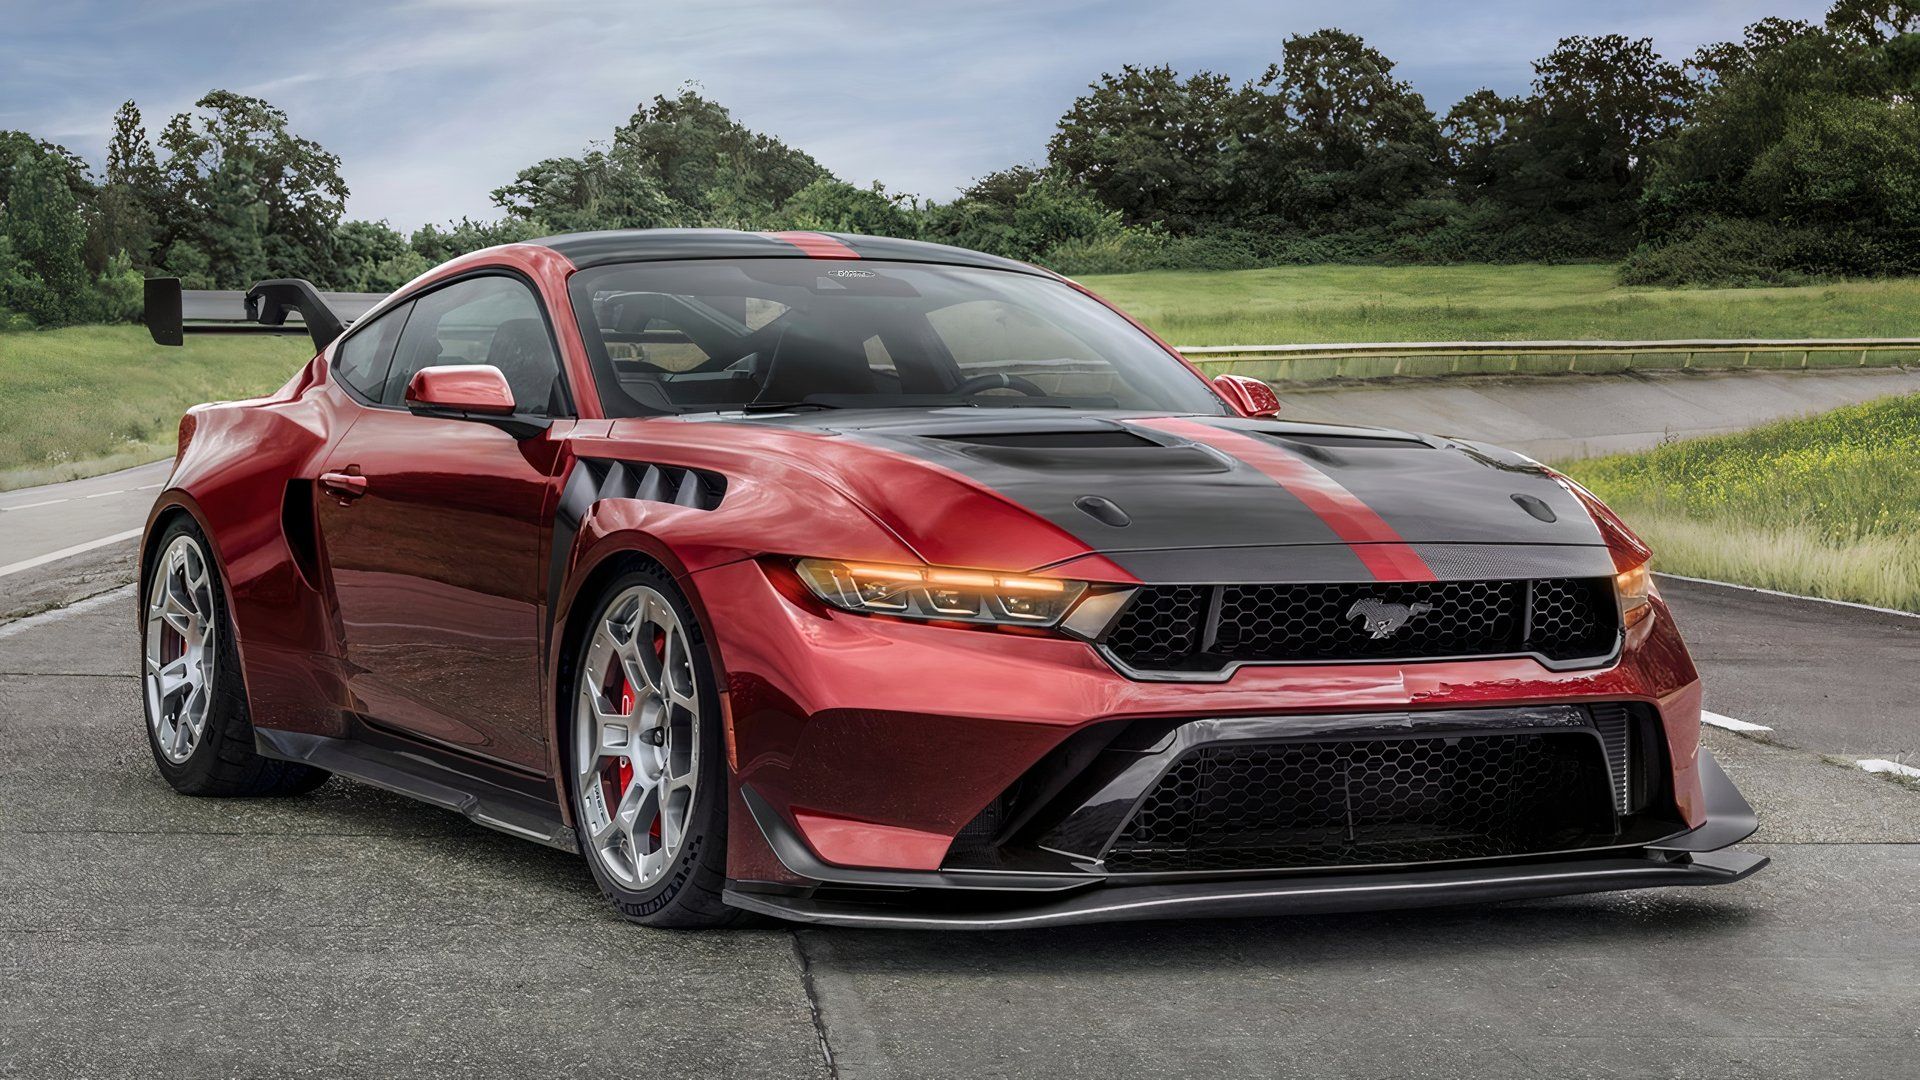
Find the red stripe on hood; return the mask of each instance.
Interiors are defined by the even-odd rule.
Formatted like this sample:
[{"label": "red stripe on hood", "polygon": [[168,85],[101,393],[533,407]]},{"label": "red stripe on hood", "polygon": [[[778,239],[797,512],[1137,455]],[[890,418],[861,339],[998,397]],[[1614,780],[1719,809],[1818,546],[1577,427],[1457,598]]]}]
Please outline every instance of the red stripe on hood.
[{"label": "red stripe on hood", "polygon": [[809,258],[830,259],[860,259],[859,254],[845,244],[825,234],[801,231],[770,232],[762,234],[800,248]]},{"label": "red stripe on hood", "polygon": [[1437,578],[1417,552],[1375,512],[1349,490],[1305,460],[1273,444],[1239,432],[1183,418],[1157,418],[1132,422],[1209,445],[1259,470],[1297,498],[1347,544],[1377,581],[1433,581]]}]

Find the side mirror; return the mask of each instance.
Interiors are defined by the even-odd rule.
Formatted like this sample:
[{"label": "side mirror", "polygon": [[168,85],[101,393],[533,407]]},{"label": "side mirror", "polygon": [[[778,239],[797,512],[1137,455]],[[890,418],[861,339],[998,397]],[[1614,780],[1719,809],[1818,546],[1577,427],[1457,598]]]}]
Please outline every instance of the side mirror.
[{"label": "side mirror", "polygon": [[1269,385],[1260,380],[1246,376],[1224,373],[1213,380],[1216,390],[1243,416],[1251,418],[1271,417],[1280,414],[1282,406],[1277,394]]},{"label": "side mirror", "polygon": [[417,412],[428,410],[496,416],[513,414],[515,407],[511,386],[498,368],[488,365],[445,365],[424,368],[416,372],[410,380],[405,396],[406,404]]},{"label": "side mirror", "polygon": [[551,428],[551,420],[546,417],[516,413],[513,390],[499,369],[490,365],[443,365],[424,368],[415,373],[409,382],[405,398],[408,409],[418,415],[477,421],[501,429],[517,440],[529,439]]}]

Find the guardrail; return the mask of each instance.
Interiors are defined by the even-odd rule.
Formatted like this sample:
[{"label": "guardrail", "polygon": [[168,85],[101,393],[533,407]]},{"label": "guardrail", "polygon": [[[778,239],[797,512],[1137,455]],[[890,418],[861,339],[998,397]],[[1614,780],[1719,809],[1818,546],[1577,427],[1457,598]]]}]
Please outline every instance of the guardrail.
[{"label": "guardrail", "polygon": [[1839,339],[1696,339],[1653,341],[1573,341],[1388,342],[1380,343],[1178,347],[1184,356],[1211,374],[1241,374],[1276,382],[1314,382],[1335,379],[1365,379],[1472,374],[1542,374],[1568,372],[1599,374],[1641,371],[1762,369],[1779,370],[1920,365],[1920,338],[1843,338]]}]

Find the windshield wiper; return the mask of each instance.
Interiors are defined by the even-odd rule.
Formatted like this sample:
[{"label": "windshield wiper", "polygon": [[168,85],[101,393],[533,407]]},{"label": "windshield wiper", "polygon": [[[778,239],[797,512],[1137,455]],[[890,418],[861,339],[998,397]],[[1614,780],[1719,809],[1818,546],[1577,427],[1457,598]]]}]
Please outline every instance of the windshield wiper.
[{"label": "windshield wiper", "polygon": [[814,401],[795,401],[791,402],[753,402],[742,405],[738,410],[744,413],[759,412],[781,412],[805,409],[830,410],[842,408],[844,406]]}]

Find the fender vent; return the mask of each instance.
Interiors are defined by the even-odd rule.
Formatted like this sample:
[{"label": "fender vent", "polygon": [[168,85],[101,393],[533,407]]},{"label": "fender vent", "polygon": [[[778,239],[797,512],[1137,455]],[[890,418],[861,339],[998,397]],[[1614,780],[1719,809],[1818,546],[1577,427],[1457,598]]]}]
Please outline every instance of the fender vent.
[{"label": "fender vent", "polygon": [[723,501],[727,485],[726,478],[722,474],[677,466],[597,459],[582,459],[579,463],[580,474],[590,486],[591,495],[588,502],[611,498],[623,498],[662,503],[708,511],[717,509]]}]

